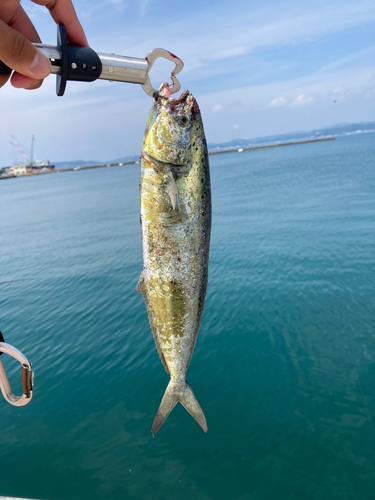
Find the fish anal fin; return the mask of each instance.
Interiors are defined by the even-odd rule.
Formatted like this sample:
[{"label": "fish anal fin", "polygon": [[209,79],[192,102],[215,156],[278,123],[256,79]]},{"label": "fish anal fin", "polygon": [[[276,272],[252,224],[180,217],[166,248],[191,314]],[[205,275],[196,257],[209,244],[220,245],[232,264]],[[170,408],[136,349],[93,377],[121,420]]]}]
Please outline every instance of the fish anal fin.
[{"label": "fish anal fin", "polygon": [[149,300],[147,292],[147,286],[145,282],[145,278],[142,271],[140,276],[135,290],[141,293],[143,298],[145,302],[149,320],[152,333],[154,337],[156,348],[157,348],[160,360],[162,362],[166,372],[169,374],[168,367],[162,350],[159,343],[155,325],[154,322],[153,313],[152,309],[149,304]]},{"label": "fish anal fin", "polygon": [[147,292],[147,284],[145,283],[145,279],[142,270],[138,283],[135,290],[141,293],[145,302],[148,314],[150,326],[152,331],[156,347],[161,361],[167,373],[169,374],[169,370],[159,342],[156,328],[153,316],[153,311],[149,304],[149,300]]},{"label": "fish anal fin", "polygon": [[163,352],[159,343],[157,335],[154,327],[152,323],[153,323],[151,319],[150,320],[150,324],[154,339],[155,343],[159,356],[160,359],[165,369],[168,374],[170,373],[164,356]]}]

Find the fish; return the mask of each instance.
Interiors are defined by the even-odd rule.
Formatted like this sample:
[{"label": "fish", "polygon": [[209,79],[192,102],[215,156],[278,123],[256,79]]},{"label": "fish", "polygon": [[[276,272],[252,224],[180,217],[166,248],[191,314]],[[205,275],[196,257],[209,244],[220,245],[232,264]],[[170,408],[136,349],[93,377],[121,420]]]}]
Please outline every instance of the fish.
[{"label": "fish", "polygon": [[207,427],[205,416],[186,379],[186,374],[195,346],[204,308],[208,278],[208,266],[212,215],[210,177],[207,147],[200,110],[196,100],[187,89],[176,99],[170,97],[168,84],[162,84],[151,108],[143,139],[141,159],[140,202],[140,215],[143,255],[143,269],[136,289],[142,294],[147,309],[150,325],[161,361],[170,378],[151,429],[153,436],[160,428],[179,401],[206,433]]}]

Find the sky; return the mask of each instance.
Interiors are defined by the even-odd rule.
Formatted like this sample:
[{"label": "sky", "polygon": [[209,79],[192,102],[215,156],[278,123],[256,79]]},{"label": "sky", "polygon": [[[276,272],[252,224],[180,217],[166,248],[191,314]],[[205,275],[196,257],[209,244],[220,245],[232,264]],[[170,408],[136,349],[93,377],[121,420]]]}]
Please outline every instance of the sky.
[{"label": "sky", "polygon": [[[310,130],[345,122],[372,121],[375,117],[375,2],[367,0],[286,0],[230,0],[189,0],[185,2],[169,0],[75,0],[74,5],[91,47],[98,52],[143,58],[152,49],[159,47],[169,50],[182,59],[185,66],[178,76],[182,87],[191,91],[199,103],[208,143],[219,143],[238,138],[245,139],[302,130]],[[0,90],[0,166],[6,166],[22,159],[9,143],[12,133],[25,148],[30,148],[31,136],[35,133],[35,157],[40,160],[48,159],[53,162],[75,160],[94,160],[107,161],[126,156],[140,154],[143,133],[152,100],[139,85],[100,80],[90,83],[68,82],[65,96],[57,97],[55,93],[55,76],[49,75],[40,89],[33,91],[14,89],[9,83]],[[38,31],[44,44],[56,44],[56,26],[45,9],[26,0],[21,2]],[[150,75],[155,88],[168,79],[174,64],[158,60]]]}]

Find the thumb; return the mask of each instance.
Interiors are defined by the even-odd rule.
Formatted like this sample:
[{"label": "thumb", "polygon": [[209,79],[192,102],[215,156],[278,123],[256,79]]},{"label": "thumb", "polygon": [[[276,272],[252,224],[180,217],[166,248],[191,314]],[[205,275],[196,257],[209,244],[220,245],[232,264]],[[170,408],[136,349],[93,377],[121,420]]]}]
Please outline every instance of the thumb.
[{"label": "thumb", "polygon": [[16,72],[33,79],[43,79],[50,73],[51,67],[49,60],[41,52],[36,49],[30,41],[17,31],[11,28],[1,20],[0,22],[0,60]]}]

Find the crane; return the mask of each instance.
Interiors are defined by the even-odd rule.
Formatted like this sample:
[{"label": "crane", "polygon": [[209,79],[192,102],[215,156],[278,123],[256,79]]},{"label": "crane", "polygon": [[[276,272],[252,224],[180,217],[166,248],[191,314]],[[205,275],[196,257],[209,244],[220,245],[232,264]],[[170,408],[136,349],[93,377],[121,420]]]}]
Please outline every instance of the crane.
[{"label": "crane", "polygon": [[29,171],[39,171],[39,172],[47,170],[52,170],[56,167],[47,160],[41,161],[34,161],[34,148],[35,136],[33,133],[31,142],[30,159],[28,156],[24,148],[15,137],[14,135],[11,135],[12,141],[11,139],[10,144],[25,158],[26,162],[26,166]]},{"label": "crane", "polygon": [[[11,135],[12,141],[11,139],[10,143],[25,159],[27,163],[28,166],[31,162],[28,157],[22,146],[17,140],[14,135]],[[32,147],[33,145],[33,140],[32,142]],[[34,134],[33,137],[34,139]]]}]

